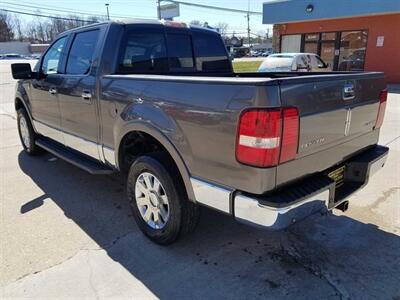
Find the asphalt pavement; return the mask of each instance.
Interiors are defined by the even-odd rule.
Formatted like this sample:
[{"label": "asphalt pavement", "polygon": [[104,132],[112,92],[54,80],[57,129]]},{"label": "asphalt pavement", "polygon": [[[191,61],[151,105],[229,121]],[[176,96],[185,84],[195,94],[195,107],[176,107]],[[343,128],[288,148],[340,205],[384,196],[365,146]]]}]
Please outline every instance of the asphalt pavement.
[{"label": "asphalt pavement", "polygon": [[144,299],[160,298],[171,299],[382,299],[400,300],[400,86],[391,86],[385,120],[381,133],[380,143],[390,147],[390,153],[386,166],[371,179],[368,186],[350,197],[350,209],[345,213],[336,211],[332,214],[314,216],[283,231],[269,232],[238,224],[231,217],[203,208],[199,226],[195,233],[168,247],[155,245],[143,236],[134,222],[126,200],[124,179],[117,174],[110,176],[93,176],[49,154],[32,158],[23,152],[18,138],[13,103],[14,83],[9,74],[9,61],[0,61],[0,248],[0,299],[29,298]]}]

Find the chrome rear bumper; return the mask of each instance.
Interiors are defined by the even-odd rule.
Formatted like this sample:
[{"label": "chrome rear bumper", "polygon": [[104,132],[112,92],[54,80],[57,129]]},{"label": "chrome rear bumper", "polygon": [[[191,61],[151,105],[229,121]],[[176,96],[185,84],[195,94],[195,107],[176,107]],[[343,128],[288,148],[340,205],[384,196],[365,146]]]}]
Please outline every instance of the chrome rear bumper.
[{"label": "chrome rear bumper", "polygon": [[315,174],[304,179],[264,195],[253,195],[193,178],[191,180],[197,202],[232,215],[237,221],[272,230],[283,229],[294,223],[318,212],[325,212],[336,207],[346,200],[349,195],[367,184],[370,177],[383,167],[386,161],[389,148],[381,146],[375,146],[344,162],[344,184],[337,189],[335,181],[327,176],[328,171]]},{"label": "chrome rear bumper", "polygon": [[[233,198],[234,215],[237,220],[241,222],[273,230],[285,228],[292,224],[318,212],[325,212],[337,206],[344,201],[349,195],[367,184],[370,177],[383,167],[386,161],[388,153],[388,147],[375,146],[377,147],[366,151],[355,158],[345,163],[348,170],[345,174],[350,183],[346,188],[346,182],[343,189],[340,193],[336,190],[334,181],[329,178],[323,181],[318,177],[308,179],[288,188],[292,191],[285,190],[281,193],[282,198],[288,198],[288,194],[298,195],[298,199],[283,205],[277,205],[277,202],[271,200],[279,198],[280,194],[278,194],[272,199],[269,197],[250,196],[245,194],[239,193]],[[314,191],[304,196],[304,190],[311,190],[314,186]]]}]

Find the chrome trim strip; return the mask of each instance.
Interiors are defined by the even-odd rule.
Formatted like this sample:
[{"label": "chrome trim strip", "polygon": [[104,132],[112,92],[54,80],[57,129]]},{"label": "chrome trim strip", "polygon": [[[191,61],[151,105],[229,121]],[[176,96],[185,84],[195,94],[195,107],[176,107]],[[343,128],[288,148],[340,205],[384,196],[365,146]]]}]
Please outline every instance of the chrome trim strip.
[{"label": "chrome trim strip", "polygon": [[277,208],[261,205],[257,199],[251,198],[240,194],[234,198],[234,214],[236,219],[241,222],[272,229],[282,229],[287,227],[291,224],[308,216],[320,211],[328,211],[329,195],[329,188],[301,202],[285,207]]},{"label": "chrome trim strip", "polygon": [[71,148],[87,155],[97,160],[100,160],[100,156],[98,150],[97,143],[87,140],[81,137],[79,137],[69,133],[63,132],[64,135],[65,145]]},{"label": "chrome trim strip", "polygon": [[110,164],[114,167],[116,167],[116,164],[115,153],[114,149],[108,148],[110,147],[103,146],[103,151],[105,162]]},{"label": "chrome trim strip", "polygon": [[32,122],[37,133],[50,138],[62,144],[63,145],[65,145],[65,141],[63,133],[61,130],[54,128],[34,119],[33,122]]},{"label": "chrome trim strip", "polygon": [[65,132],[59,129],[54,128],[39,121],[33,120],[37,132],[44,136],[48,137],[62,144],[89,156],[97,160],[99,160],[100,157],[98,149],[98,144],[94,142],[85,139]]},{"label": "chrome trim strip", "polygon": [[201,180],[193,178],[190,178],[194,193],[196,201],[200,203],[221,211],[227,213],[231,213],[230,208],[230,196],[233,191]]},{"label": "chrome trim strip", "polygon": [[347,136],[349,135],[351,123],[352,117],[352,110],[349,108],[347,111],[346,119],[345,124],[345,130],[344,135]]}]

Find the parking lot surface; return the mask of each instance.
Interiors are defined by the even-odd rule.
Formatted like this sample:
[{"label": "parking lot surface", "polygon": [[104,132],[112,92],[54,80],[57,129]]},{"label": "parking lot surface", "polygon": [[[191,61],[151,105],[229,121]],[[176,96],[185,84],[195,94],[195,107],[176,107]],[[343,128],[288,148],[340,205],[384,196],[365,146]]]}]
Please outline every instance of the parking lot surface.
[{"label": "parking lot surface", "polygon": [[134,222],[126,200],[124,179],[120,175],[104,176],[93,176],[49,154],[36,157],[27,156],[22,150],[17,133],[13,103],[14,83],[9,73],[10,61],[0,61],[0,194],[1,198],[0,241],[1,266],[0,273],[0,298],[109,298],[218,299],[222,298],[239,299],[400,299],[400,86],[391,86],[385,120],[381,133],[380,143],[390,147],[390,154],[385,168],[372,178],[368,186],[350,197],[350,209],[345,213],[336,212],[326,215],[316,215],[283,231],[269,232],[238,224],[231,217],[203,208],[199,226],[195,233],[168,247],[154,245],[142,235]]}]

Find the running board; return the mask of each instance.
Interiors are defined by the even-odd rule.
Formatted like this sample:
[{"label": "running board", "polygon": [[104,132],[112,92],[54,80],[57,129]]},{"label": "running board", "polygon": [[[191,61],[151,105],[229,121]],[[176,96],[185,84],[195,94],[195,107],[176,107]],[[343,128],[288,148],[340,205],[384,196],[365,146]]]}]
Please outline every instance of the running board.
[{"label": "running board", "polygon": [[35,144],[56,156],[92,174],[97,175],[113,174],[115,170],[89,157],[74,150],[68,148],[56,142],[44,137],[38,138],[35,142]]}]

